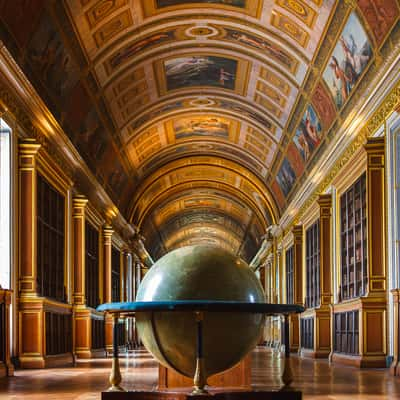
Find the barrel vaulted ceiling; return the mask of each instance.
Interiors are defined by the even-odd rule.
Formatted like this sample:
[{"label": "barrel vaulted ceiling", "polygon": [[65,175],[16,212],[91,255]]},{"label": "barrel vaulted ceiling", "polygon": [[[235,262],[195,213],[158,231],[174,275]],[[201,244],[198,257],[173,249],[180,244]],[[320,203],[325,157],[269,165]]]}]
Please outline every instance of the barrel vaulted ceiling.
[{"label": "barrel vaulted ceiling", "polygon": [[43,96],[48,105],[99,180],[109,192],[122,213],[140,228],[147,240],[146,245],[156,257],[176,247],[199,242],[213,243],[249,259],[256,251],[266,227],[278,219],[315,160],[322,154],[328,132],[334,131],[342,114],[349,112],[351,101],[366,75],[373,74],[372,64],[383,55],[398,30],[399,6],[396,0],[367,0],[349,1],[315,0],[84,0],[7,2],[0,0],[0,13],[10,50]]}]

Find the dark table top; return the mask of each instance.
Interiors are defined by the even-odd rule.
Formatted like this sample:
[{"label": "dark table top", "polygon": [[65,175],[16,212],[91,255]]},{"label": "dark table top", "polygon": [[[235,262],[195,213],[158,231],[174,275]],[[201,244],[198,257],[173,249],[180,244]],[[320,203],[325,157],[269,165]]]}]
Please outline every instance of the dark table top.
[{"label": "dark table top", "polygon": [[272,315],[300,313],[305,310],[303,306],[292,304],[279,304],[259,303],[232,301],[193,300],[177,300],[173,301],[157,301],[135,302],[124,302],[106,303],[97,307],[97,311],[106,311],[111,313],[134,314],[139,312],[160,311],[191,311],[195,312],[199,311],[210,312],[242,312]]}]

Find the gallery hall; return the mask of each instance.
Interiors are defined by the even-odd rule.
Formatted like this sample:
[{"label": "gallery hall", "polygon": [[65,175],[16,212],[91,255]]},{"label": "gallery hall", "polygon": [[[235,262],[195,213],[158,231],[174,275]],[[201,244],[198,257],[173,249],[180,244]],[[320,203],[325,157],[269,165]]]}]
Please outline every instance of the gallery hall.
[{"label": "gallery hall", "polygon": [[0,400],[197,400],[363,400],[400,399],[400,0],[0,0]]}]

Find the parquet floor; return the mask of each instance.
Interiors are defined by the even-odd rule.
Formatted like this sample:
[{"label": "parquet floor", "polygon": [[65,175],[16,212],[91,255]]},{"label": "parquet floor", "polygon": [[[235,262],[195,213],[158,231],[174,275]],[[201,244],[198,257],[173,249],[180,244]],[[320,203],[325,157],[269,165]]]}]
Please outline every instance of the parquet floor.
[{"label": "parquet floor", "polygon": [[[293,386],[303,391],[305,400],[357,400],[362,399],[369,400],[400,399],[400,378],[392,377],[387,370],[359,370],[351,367],[341,366],[330,366],[327,361],[316,361],[292,357],[292,363],[295,381]],[[100,392],[108,387],[107,381],[111,363],[111,359],[98,359],[87,361],[79,361],[76,367],[70,368],[38,370],[18,370],[13,378],[0,378],[0,400],[100,400]],[[127,389],[136,389],[155,390],[157,383],[157,364],[146,351],[135,351],[127,356],[121,355],[121,370],[123,377],[123,386]],[[280,388],[280,371],[282,359],[267,349],[259,348],[252,353],[252,378],[254,389],[273,388]]]}]

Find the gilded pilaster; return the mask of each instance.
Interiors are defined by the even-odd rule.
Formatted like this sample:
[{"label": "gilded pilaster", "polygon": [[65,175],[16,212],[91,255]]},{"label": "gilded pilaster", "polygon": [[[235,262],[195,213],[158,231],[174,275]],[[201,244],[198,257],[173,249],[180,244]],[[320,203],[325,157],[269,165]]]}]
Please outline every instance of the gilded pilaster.
[{"label": "gilded pilaster", "polygon": [[73,301],[74,307],[73,312],[74,334],[74,352],[77,357],[82,358],[91,358],[91,324],[90,311],[85,306],[86,302],[85,283],[86,274],[85,257],[85,218],[86,206],[88,201],[84,196],[78,195],[73,198],[72,203],[73,233]]},{"label": "gilded pilaster", "polygon": [[37,274],[36,267],[36,254],[37,224],[36,220],[37,214],[36,178],[37,174],[36,167],[36,157],[41,145],[34,140],[30,139],[26,139],[19,143],[18,166],[19,164],[19,207],[20,211],[19,228],[19,288],[20,296],[36,297],[36,278]]},{"label": "gilded pilaster", "polygon": [[104,284],[103,293],[103,302],[106,303],[111,302],[112,284],[111,280],[112,268],[112,236],[114,231],[111,226],[105,225],[103,228],[103,279]]},{"label": "gilded pilaster", "polygon": [[[36,192],[37,170],[37,155],[41,145],[31,139],[26,139],[19,143],[18,165],[19,193],[19,304],[18,312],[19,320],[19,335],[18,350],[20,363],[23,368],[43,368],[45,364],[45,356],[43,324],[44,314],[42,304],[36,302],[37,292],[37,271],[36,254],[37,232],[37,199]],[[37,335],[32,335],[32,332],[37,332]]]},{"label": "gilded pilaster", "polygon": [[[303,257],[302,253],[303,241],[303,225],[295,225],[292,230],[293,236],[293,285],[294,295],[293,293],[294,303],[303,305],[303,272],[302,263]],[[300,318],[299,314],[292,314],[290,317],[290,351],[297,352],[300,347]]]},{"label": "gilded pilaster", "polygon": [[320,209],[320,283],[321,297],[320,302],[321,306],[329,306],[332,302],[332,277],[331,270],[332,272],[331,257],[331,245],[332,241],[331,239],[332,217],[332,198],[331,194],[321,194],[319,197],[318,202]]},{"label": "gilded pilaster", "polygon": [[[103,292],[103,302],[106,303],[111,302],[112,290],[112,236],[114,231],[111,226],[105,225],[103,228],[103,281],[104,285]],[[107,352],[111,352],[113,347],[113,318],[109,315],[105,315],[105,344]]]},{"label": "gilded pilaster", "polygon": [[293,261],[294,267],[294,302],[297,304],[303,305],[304,300],[303,291],[303,272],[302,263],[303,257],[302,253],[303,241],[303,225],[297,225],[293,227],[294,249],[294,257]]},{"label": "gilded pilaster", "polygon": [[73,241],[74,245],[73,250],[73,266],[74,276],[73,283],[73,305],[85,305],[85,210],[88,200],[83,196],[75,196],[73,199]]},{"label": "gilded pilaster", "polygon": [[365,147],[367,154],[367,185],[368,213],[367,217],[368,231],[368,261],[369,275],[368,294],[375,296],[385,296],[386,285],[385,234],[385,192],[384,188],[385,180],[385,141],[384,137],[372,137],[367,140]]}]

